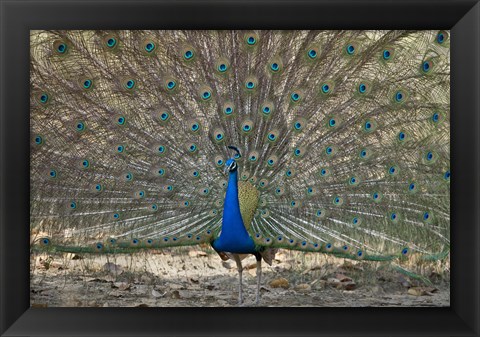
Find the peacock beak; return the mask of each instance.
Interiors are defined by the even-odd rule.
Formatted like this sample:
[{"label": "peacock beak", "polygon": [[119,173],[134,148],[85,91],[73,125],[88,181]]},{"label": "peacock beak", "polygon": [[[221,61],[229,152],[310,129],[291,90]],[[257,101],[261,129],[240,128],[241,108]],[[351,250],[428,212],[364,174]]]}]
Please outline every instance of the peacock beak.
[{"label": "peacock beak", "polygon": [[226,174],[231,171],[232,168],[234,167],[235,163],[233,160],[228,166],[226,165],[224,170],[224,174]]}]

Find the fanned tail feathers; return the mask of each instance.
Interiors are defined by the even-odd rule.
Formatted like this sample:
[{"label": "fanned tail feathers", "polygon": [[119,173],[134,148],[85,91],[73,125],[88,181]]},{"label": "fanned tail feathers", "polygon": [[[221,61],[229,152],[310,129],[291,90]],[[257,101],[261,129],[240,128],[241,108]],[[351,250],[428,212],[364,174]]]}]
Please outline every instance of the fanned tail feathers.
[{"label": "fanned tail feathers", "polygon": [[59,251],[114,252],[209,243],[219,234],[222,218],[223,200],[227,183],[223,169],[232,152],[226,145],[235,145],[240,151],[239,163],[242,218],[252,219],[246,225],[257,246],[324,252],[357,259],[390,260],[415,253],[427,260],[441,258],[448,251],[450,234],[449,62],[448,31],[31,31],[31,224],[34,247]]}]

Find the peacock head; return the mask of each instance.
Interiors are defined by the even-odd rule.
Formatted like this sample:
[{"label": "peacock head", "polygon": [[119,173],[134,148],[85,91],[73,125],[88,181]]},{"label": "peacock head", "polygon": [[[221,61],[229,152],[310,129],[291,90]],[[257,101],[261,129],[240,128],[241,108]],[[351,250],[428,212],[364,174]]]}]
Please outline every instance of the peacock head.
[{"label": "peacock head", "polygon": [[227,160],[225,164],[225,169],[224,171],[225,173],[230,172],[228,173],[234,172],[237,170],[238,166],[235,160],[235,158],[240,158],[241,156],[240,152],[237,147],[232,146],[228,146],[228,148],[234,150],[235,152],[234,158],[231,158]]},{"label": "peacock head", "polygon": [[237,170],[238,166],[235,160],[231,158],[227,160],[225,164],[225,173],[227,172],[232,173],[230,172],[235,172]]}]

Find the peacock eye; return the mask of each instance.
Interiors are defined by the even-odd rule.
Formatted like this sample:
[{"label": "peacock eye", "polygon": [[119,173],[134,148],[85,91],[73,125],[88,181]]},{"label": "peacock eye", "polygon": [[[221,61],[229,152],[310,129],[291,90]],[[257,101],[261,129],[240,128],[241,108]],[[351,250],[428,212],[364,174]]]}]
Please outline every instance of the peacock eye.
[{"label": "peacock eye", "polygon": [[116,47],[114,46],[117,44],[117,40],[114,38],[109,38],[107,41],[107,46],[110,48]]},{"label": "peacock eye", "polygon": [[250,36],[248,37],[247,38],[247,44],[250,45],[255,45],[256,43],[257,42],[255,37],[254,36]]},{"label": "peacock eye", "polygon": [[150,42],[145,45],[145,50],[148,52],[150,52],[154,50],[155,46],[152,42]]},{"label": "peacock eye", "polygon": [[430,63],[426,61],[422,64],[422,68],[424,72],[429,72],[429,71],[431,67]]},{"label": "peacock eye", "polygon": [[404,100],[404,93],[401,91],[397,91],[394,96],[396,102],[398,103],[402,103]]},{"label": "peacock eye", "polygon": [[133,80],[129,80],[126,82],[126,86],[128,89],[132,89],[134,87],[135,83],[135,81]]},{"label": "peacock eye", "polygon": [[46,103],[48,100],[48,94],[45,93],[41,95],[40,98],[41,103]]},{"label": "peacock eye", "polygon": [[68,48],[67,44],[66,44],[62,42],[61,43],[57,43],[56,46],[56,50],[58,53],[59,54],[65,54],[67,52]]},{"label": "peacock eye", "polygon": [[444,178],[445,180],[449,180],[451,175],[450,171],[446,171],[444,174]]},{"label": "peacock eye", "polygon": [[193,58],[194,54],[195,53],[191,50],[187,50],[186,52],[185,50],[184,57],[187,61],[188,60],[192,58]]}]

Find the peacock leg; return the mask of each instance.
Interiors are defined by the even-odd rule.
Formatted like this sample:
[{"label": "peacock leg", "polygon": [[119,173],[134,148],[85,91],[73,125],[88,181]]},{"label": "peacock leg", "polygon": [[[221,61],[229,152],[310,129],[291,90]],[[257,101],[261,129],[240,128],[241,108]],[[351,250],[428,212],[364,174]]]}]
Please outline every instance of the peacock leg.
[{"label": "peacock leg", "polygon": [[242,282],[242,276],[243,268],[241,263],[240,256],[237,254],[233,254],[233,256],[237,265],[237,269],[239,274],[239,303],[237,304],[241,305],[243,302]]},{"label": "peacock leg", "polygon": [[258,256],[257,259],[257,281],[256,298],[256,304],[259,304],[260,294],[261,272],[262,274],[261,263],[261,255],[259,260]]}]

